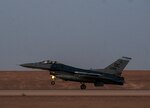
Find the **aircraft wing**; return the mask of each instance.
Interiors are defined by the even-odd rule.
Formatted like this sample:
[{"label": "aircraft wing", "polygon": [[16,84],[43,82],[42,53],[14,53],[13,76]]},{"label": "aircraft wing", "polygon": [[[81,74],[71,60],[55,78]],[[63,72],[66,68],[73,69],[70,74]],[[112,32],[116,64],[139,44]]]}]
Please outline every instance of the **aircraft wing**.
[{"label": "aircraft wing", "polygon": [[[99,78],[101,78],[105,79],[103,78],[108,79],[112,79],[113,78],[114,80],[114,77],[110,77],[112,78],[106,76],[101,73],[94,73],[84,72],[80,72],[76,71],[75,74],[80,77],[85,78],[90,78],[94,79]],[[118,78],[117,75],[116,77]],[[119,78],[120,78],[120,77],[119,76]]]},{"label": "aircraft wing", "polygon": [[94,73],[83,72],[79,72],[77,71],[74,73],[80,77],[84,77],[88,78],[86,77],[91,78],[98,78],[104,75],[100,74]]}]

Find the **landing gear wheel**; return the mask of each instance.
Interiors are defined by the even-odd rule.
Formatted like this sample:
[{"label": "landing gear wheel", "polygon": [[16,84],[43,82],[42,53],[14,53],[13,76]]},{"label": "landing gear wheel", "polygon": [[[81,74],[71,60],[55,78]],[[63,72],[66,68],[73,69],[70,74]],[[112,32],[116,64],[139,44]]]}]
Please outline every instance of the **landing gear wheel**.
[{"label": "landing gear wheel", "polygon": [[83,90],[87,89],[86,88],[86,85],[84,84],[83,84],[79,87]]},{"label": "landing gear wheel", "polygon": [[51,85],[55,85],[55,81],[51,81]]}]

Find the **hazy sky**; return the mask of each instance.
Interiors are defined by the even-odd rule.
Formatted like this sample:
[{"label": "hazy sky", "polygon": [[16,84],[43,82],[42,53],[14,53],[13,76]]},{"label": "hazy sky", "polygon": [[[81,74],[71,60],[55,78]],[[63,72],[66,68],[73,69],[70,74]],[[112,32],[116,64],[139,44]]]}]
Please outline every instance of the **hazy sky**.
[{"label": "hazy sky", "polygon": [[83,68],[102,68],[108,65],[117,59],[123,56],[128,56],[133,58],[129,65],[128,65],[126,69],[150,69],[150,0],[0,0],[0,70],[20,69],[24,69],[17,65],[18,64],[32,62],[36,62],[47,59],[60,61],[66,64],[77,66]]}]

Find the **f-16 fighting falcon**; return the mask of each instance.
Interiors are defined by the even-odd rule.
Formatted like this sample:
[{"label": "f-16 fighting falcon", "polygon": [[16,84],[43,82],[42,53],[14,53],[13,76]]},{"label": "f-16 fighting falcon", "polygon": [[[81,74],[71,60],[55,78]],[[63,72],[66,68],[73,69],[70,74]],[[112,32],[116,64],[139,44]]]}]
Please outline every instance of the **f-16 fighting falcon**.
[{"label": "f-16 fighting falcon", "polygon": [[125,81],[124,79],[125,78],[121,76],[123,70],[131,59],[132,58],[127,57],[123,57],[119,59],[105,68],[103,69],[83,69],[74,67],[53,61],[48,60],[40,62],[35,63],[31,63],[21,64],[20,66],[26,67],[29,68],[33,68],[37,69],[48,70],[50,72],[51,80],[52,78],[51,85],[55,85],[55,79],[58,78],[67,81],[73,81],[80,82],[81,84],[80,88],[82,89],[86,89],[86,87],[85,83],[93,83],[95,87],[102,86],[104,86],[104,84],[122,85],[123,85]]}]

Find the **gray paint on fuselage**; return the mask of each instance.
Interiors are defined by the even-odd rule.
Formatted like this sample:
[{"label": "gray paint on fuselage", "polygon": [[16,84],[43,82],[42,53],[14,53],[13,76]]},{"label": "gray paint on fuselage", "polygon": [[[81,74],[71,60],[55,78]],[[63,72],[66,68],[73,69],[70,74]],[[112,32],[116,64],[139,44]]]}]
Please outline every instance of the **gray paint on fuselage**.
[{"label": "gray paint on fuselage", "polygon": [[[53,75],[56,75],[56,77],[60,78],[60,79],[72,81],[83,82],[103,82],[109,84],[115,84],[117,83],[122,85],[123,81],[124,82],[122,78],[115,75],[99,72],[93,71],[94,70],[89,70],[77,68],[70,66],[69,66],[62,64],[54,64],[51,66],[51,70],[54,70],[50,73]],[[83,77],[79,77],[82,75],[78,75],[75,73],[76,71],[86,73],[97,74],[97,77],[92,77],[94,78],[90,77],[90,78],[86,76],[85,77],[81,76]],[[60,70],[62,71],[59,71]]]}]

